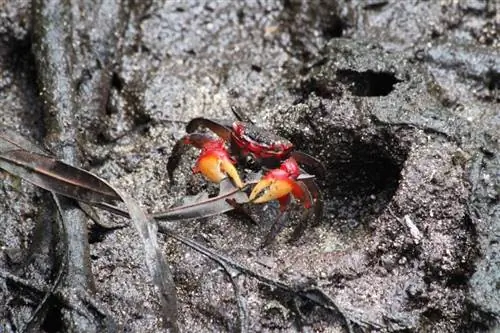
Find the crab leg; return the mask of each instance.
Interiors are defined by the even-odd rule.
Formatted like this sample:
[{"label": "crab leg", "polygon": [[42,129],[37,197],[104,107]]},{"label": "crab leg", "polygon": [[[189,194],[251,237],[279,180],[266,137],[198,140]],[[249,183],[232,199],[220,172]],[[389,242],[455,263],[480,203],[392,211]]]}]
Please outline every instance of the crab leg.
[{"label": "crab leg", "polygon": [[239,121],[248,123],[253,124],[255,123],[246,115],[246,114],[242,112],[240,108],[233,105],[232,107],[231,105],[231,110],[233,114]]},{"label": "crab leg", "polygon": [[200,127],[204,127],[209,129],[215,133],[226,142],[229,142],[232,134],[232,128],[230,124],[226,125],[221,122],[199,117],[193,119],[187,124],[186,129],[187,133],[192,133],[196,131]]},{"label": "crab leg", "polygon": [[323,164],[317,159],[310,155],[300,151],[293,151],[290,153],[290,157],[294,158],[299,164],[305,165],[310,167],[314,172],[311,172],[315,175],[321,178],[325,178],[326,170]]},{"label": "crab leg", "polygon": [[[295,228],[291,238],[291,240],[297,240],[302,234],[306,228],[309,221],[313,212],[316,213],[316,209],[317,203],[315,203],[314,205],[313,203],[314,209],[310,209],[313,207],[306,208],[308,207],[306,207],[301,217],[299,222]],[[299,184],[303,189],[309,198],[309,199],[312,203],[314,201],[313,194],[310,192],[308,187],[304,182],[300,181]]]},{"label": "crab leg", "polygon": [[262,242],[262,247],[265,247],[271,244],[276,237],[283,229],[286,225],[287,221],[289,217],[289,213],[287,209],[288,206],[291,201],[291,196],[287,195],[279,199],[280,206],[280,210],[279,214],[270,229],[263,243]]},{"label": "crab leg", "polygon": [[320,189],[314,180],[314,177],[310,179],[304,179],[299,181],[307,188],[307,192],[309,192],[311,196],[311,200],[313,203],[315,219],[313,220],[315,221],[314,225],[318,225],[320,221],[323,216],[323,200]]}]

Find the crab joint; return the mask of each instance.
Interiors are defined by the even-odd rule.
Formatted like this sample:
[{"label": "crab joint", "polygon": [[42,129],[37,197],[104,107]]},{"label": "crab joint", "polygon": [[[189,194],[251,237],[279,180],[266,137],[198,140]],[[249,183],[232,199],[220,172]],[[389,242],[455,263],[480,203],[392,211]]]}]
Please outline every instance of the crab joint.
[{"label": "crab joint", "polygon": [[219,183],[228,175],[237,187],[241,188],[244,186],[234,165],[234,163],[228,154],[224,149],[204,149],[199,157],[193,170],[194,173],[202,173],[210,182]]}]

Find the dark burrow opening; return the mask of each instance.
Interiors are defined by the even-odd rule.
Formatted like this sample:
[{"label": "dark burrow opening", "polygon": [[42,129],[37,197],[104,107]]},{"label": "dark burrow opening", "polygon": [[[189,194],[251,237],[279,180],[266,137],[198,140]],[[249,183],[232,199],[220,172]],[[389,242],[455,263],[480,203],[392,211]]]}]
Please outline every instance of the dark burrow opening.
[{"label": "dark burrow opening", "polygon": [[[312,92],[317,96],[327,99],[333,99],[344,94],[345,91],[349,91],[353,96],[365,97],[388,96],[395,88],[395,84],[403,82],[395,77],[395,75],[389,72],[376,72],[370,70],[361,72],[347,69],[336,70],[336,76],[334,80],[331,79],[331,75],[325,78],[320,76],[312,77],[302,82],[300,88],[293,92],[303,97],[300,99],[305,101]],[[301,75],[306,75],[310,69],[309,67],[307,70],[301,71]],[[320,62],[316,66],[321,66],[324,64]]]},{"label": "dark burrow opening", "polygon": [[387,96],[394,89],[394,85],[402,81],[397,79],[392,73],[386,72],[375,72],[370,70],[362,72],[344,69],[345,70],[337,70],[336,74],[338,81],[347,86],[348,90],[355,96],[366,96],[370,97],[377,96]]},{"label": "dark burrow opening", "polygon": [[408,154],[408,148],[389,130],[384,128],[359,131],[335,127],[327,129],[330,134],[322,135],[322,137],[329,137],[330,141],[326,143],[308,139],[307,145],[301,145],[305,138],[293,138],[292,140],[298,143],[298,148],[310,153],[318,152],[327,170],[327,176],[323,179],[318,179],[318,183],[323,192],[325,208],[323,217],[326,221],[353,229],[359,225],[368,223],[384,211],[398,188],[404,163]]},{"label": "dark burrow opening", "polygon": [[62,331],[63,326],[63,322],[61,310],[61,306],[55,302],[51,308],[49,308],[49,310],[46,316],[45,317],[42,327],[46,332],[58,332]]},{"label": "dark burrow opening", "polygon": [[279,42],[286,50],[286,52],[291,54],[306,63],[315,58],[320,50],[328,40],[342,37],[346,29],[350,24],[342,14],[342,10],[335,1],[322,0],[306,1],[284,0],[282,10],[278,18],[280,29],[287,36]]}]

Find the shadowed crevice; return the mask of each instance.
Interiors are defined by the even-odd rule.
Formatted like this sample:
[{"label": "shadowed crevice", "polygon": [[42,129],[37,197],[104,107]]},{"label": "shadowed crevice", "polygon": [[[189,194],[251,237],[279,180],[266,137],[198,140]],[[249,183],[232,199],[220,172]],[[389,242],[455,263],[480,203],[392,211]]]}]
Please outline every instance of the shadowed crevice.
[{"label": "shadowed crevice", "polygon": [[358,96],[374,97],[375,96],[388,96],[394,89],[394,85],[403,81],[397,79],[392,73],[384,72],[375,72],[370,70],[362,72],[351,70],[338,70],[336,74],[338,79],[342,84],[346,85],[348,89],[353,95]]}]

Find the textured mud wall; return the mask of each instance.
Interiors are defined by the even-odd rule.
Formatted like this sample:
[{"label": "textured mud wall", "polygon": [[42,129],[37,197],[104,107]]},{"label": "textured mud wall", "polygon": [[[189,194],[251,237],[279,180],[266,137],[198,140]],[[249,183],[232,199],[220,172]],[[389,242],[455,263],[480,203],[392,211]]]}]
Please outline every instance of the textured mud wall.
[{"label": "textured mud wall", "polygon": [[[231,106],[239,106],[256,124],[293,141],[300,150],[321,158],[328,170],[326,177],[317,181],[324,195],[324,216],[317,225],[310,224],[298,240],[290,241],[296,217],[270,247],[260,248],[276,206],[254,207],[260,225],[252,225],[237,213],[167,224],[181,234],[219,252],[248,269],[229,269],[164,235],[158,236],[177,283],[180,329],[186,332],[374,332],[492,332],[500,326],[499,208],[500,49],[500,5],[493,1],[247,1],[243,2],[153,1],[144,2],[82,3],[0,1],[0,124],[58,152],[50,117],[70,119],[72,150],[78,156],[74,161],[132,194],[151,212],[163,211],[186,195],[208,188],[204,179],[190,171],[197,154],[194,149],[183,158],[174,183],[166,178],[166,163],[174,143],[185,133],[184,126],[193,117],[232,119]],[[0,173],[0,332],[35,331],[110,331],[149,332],[162,330],[159,300],[144,263],[142,250],[133,227],[105,230],[84,219],[90,233],[80,230],[79,241],[88,244],[88,257],[79,258],[92,269],[82,274],[62,267],[65,239],[76,239],[61,232],[50,195],[4,173]],[[127,222],[109,214],[100,216],[111,225]],[[70,276],[87,276],[91,281],[72,283]],[[62,288],[47,292],[57,279],[65,281]],[[54,37],[50,31],[62,31],[65,38]],[[46,20],[52,9],[61,16]],[[75,105],[68,117],[64,105]],[[44,69],[53,64],[53,73]]]}]

